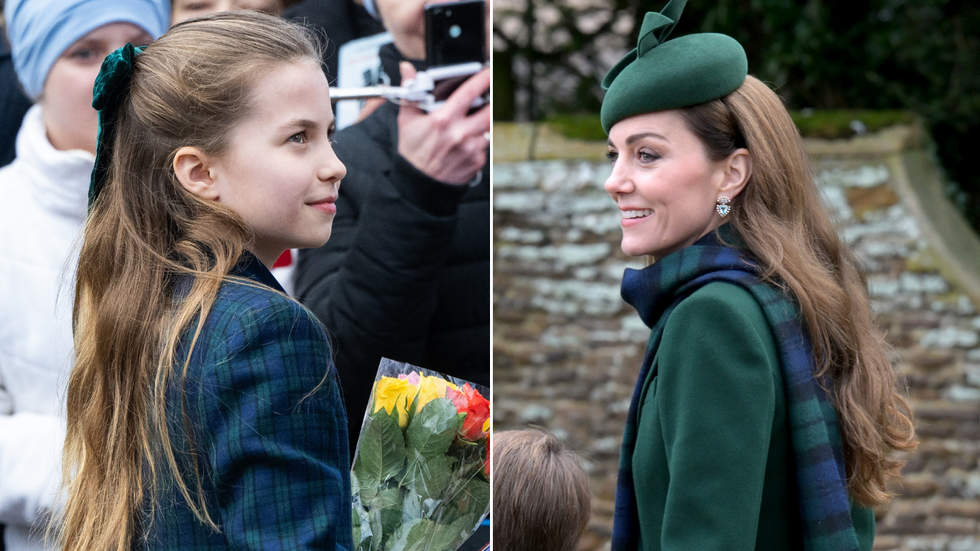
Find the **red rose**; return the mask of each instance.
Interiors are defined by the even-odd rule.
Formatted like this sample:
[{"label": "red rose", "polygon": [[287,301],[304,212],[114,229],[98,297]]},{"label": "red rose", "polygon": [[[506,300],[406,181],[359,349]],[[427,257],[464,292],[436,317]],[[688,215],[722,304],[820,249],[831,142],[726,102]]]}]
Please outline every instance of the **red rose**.
[{"label": "red rose", "polygon": [[451,388],[447,388],[447,396],[452,402],[456,408],[458,413],[465,413],[466,415],[461,432],[462,437],[469,440],[477,440],[483,432],[483,427],[490,414],[490,405],[488,400],[468,384],[464,384],[462,391],[456,391]]},{"label": "red rose", "polygon": [[490,477],[490,439],[488,434],[488,438],[487,447],[485,448],[484,465],[484,470],[485,476]]}]

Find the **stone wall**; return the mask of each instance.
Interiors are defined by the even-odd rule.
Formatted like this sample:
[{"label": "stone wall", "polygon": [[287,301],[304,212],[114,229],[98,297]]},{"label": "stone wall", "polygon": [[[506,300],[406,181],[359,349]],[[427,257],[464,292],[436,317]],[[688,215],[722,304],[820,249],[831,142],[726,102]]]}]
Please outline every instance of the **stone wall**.
[{"label": "stone wall", "polygon": [[[642,267],[620,251],[619,212],[601,186],[611,169],[602,159],[604,144],[565,141],[542,126],[495,125],[493,177],[494,205],[494,430],[534,425],[548,428],[581,454],[591,477],[594,496],[593,516],[580,550],[608,549],[621,435],[648,332],[631,307],[620,299],[619,286],[624,267]],[[894,349],[894,366],[912,401],[921,444],[918,451],[909,455],[903,482],[895,486],[900,498],[877,511],[878,527],[875,549],[955,551],[980,550],[980,314],[980,287],[974,262],[980,261],[980,243],[941,196],[941,175],[926,150],[920,129],[892,128],[878,135],[837,142],[808,141],[818,180],[844,240],[858,253],[866,272],[877,320]]]}]

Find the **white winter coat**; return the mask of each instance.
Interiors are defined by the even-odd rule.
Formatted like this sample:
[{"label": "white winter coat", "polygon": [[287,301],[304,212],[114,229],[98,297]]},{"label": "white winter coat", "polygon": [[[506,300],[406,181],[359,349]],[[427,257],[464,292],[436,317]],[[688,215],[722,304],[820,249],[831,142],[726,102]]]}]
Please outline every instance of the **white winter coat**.
[{"label": "white winter coat", "polygon": [[40,540],[48,518],[60,502],[55,495],[60,478],[60,461],[64,435],[64,396],[72,360],[71,313],[75,268],[87,207],[87,194],[94,157],[86,151],[56,151],[46,137],[38,104],[28,110],[16,141],[17,160],[0,170],[0,395],[0,408],[7,407],[0,414],[0,523],[5,524],[6,551],[44,550]]}]

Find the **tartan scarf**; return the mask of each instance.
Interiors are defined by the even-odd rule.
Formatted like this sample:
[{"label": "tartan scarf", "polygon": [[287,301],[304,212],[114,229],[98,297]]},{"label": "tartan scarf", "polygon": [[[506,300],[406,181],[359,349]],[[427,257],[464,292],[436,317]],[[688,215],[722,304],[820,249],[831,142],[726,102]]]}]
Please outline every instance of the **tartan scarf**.
[{"label": "tartan scarf", "polygon": [[[643,270],[626,269],[622,285],[621,296],[636,309],[644,322],[652,331],[630,407],[622,445],[618,476],[612,543],[612,551],[634,551],[639,543],[639,521],[633,484],[632,459],[636,440],[637,420],[641,390],[647,378],[669,314],[682,299],[710,282],[723,281],[738,285],[749,291],[760,304],[774,335],[783,374],[803,531],[805,551],[845,551],[858,549],[857,537],[852,523],[840,432],[835,409],[825,388],[813,376],[814,362],[811,345],[796,304],[774,286],[761,280],[758,266],[741,250],[722,245],[715,232],[711,232],[694,244],[667,256]],[[724,227],[718,230],[732,243],[732,231]]]}]

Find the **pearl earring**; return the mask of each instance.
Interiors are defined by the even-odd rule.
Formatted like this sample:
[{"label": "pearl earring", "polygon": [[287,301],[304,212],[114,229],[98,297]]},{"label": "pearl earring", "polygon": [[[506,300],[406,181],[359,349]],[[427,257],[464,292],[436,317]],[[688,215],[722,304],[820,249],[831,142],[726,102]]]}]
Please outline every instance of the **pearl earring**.
[{"label": "pearl earring", "polygon": [[732,201],[726,196],[722,196],[717,199],[716,210],[721,217],[726,217],[729,213],[732,208],[728,204]]}]

